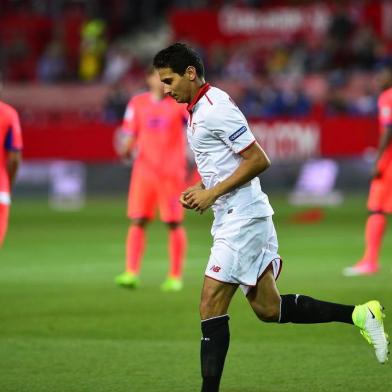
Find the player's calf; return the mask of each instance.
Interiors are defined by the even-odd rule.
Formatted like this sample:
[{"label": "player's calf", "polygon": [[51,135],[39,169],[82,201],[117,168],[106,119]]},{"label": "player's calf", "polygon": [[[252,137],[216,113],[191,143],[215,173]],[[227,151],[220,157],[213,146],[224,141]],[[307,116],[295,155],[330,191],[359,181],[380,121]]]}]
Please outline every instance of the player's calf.
[{"label": "player's calf", "polygon": [[201,325],[202,332],[200,358],[201,359],[202,387],[201,392],[218,392],[225,360],[229,345],[230,338],[229,325],[229,315],[222,315],[206,320],[202,320]]},{"label": "player's calf", "polygon": [[276,322],[279,320],[280,310],[279,304],[275,304],[263,305],[256,303],[250,302],[252,308],[259,320],[260,320],[264,322]]}]

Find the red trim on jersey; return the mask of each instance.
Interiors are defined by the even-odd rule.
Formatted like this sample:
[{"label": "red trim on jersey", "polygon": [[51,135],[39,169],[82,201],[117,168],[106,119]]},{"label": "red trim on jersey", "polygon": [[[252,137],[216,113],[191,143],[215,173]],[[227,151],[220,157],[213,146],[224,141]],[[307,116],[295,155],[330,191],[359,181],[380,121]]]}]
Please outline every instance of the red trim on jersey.
[{"label": "red trim on jersey", "polygon": [[213,105],[212,101],[210,99],[207,94],[206,92],[205,96],[211,105]]},{"label": "red trim on jersey", "polygon": [[196,95],[190,103],[188,104],[187,109],[190,114],[192,112],[194,107],[199,100],[203,97],[210,88],[211,87],[208,83],[204,83],[206,84],[202,85]]},{"label": "red trim on jersey", "polygon": [[253,141],[246,147],[237,153],[240,154],[242,153],[251,147],[256,141],[255,139],[254,141]]}]

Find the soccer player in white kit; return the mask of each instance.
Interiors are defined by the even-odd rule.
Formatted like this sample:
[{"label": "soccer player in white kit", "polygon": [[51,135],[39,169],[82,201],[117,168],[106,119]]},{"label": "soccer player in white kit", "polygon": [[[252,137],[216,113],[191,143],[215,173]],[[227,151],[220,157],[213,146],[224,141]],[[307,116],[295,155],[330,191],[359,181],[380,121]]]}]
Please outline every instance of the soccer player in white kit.
[{"label": "soccer player in white kit", "polygon": [[374,300],[361,305],[344,305],[321,301],[299,294],[280,295],[276,285],[282,262],[278,252],[278,242],[272,219],[273,210],[266,195],[262,192],[258,176],[271,165],[266,154],[255,139],[244,116],[227,93],[206,83],[204,79],[204,67],[200,56],[190,47],[179,42],[160,51],[154,58],[154,66],[158,71],[166,93],[180,103],[188,103],[189,117],[187,135],[202,181],[184,191],[180,200],[184,207],[201,213],[211,207],[214,212],[214,222],[212,228],[213,244],[205,273],[200,306],[202,336],[201,349],[202,392],[213,392],[218,391],[230,338],[228,308],[232,298],[239,286],[243,290],[250,305],[259,319],[267,322],[320,323],[336,321],[356,325],[367,340],[373,345],[378,362],[384,363],[388,358],[388,343],[383,324],[383,309],[378,301]]}]

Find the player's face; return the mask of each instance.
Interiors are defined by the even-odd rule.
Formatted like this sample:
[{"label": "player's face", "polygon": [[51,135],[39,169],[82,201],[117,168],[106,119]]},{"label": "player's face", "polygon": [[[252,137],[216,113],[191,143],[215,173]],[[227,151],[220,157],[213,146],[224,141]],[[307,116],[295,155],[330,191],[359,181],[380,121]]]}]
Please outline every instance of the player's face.
[{"label": "player's face", "polygon": [[377,75],[376,76],[377,82],[381,89],[382,90],[389,88],[392,86],[392,74],[390,70],[388,69],[384,69],[380,71],[379,71]]},{"label": "player's face", "polygon": [[191,81],[187,72],[182,76],[175,72],[170,68],[159,68],[158,71],[161,80],[164,84],[164,93],[172,97],[179,103],[191,103]]},{"label": "player's face", "polygon": [[157,71],[155,71],[153,72],[147,76],[146,80],[149,87],[151,91],[155,92],[158,95],[163,95],[163,84],[160,79],[159,75]]}]

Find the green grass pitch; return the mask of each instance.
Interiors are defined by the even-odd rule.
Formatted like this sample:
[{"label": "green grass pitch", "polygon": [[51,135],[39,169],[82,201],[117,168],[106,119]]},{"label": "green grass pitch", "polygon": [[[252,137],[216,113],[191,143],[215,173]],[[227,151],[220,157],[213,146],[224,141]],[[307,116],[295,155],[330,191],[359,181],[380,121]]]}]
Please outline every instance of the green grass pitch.
[{"label": "green grass pitch", "polygon": [[[166,230],[160,222],[153,223],[148,230],[148,242],[142,274],[142,289],[130,291],[115,287],[112,278],[123,269],[124,241],[127,228],[124,198],[89,201],[85,209],[77,213],[52,212],[44,201],[16,200],[12,208],[11,224],[6,244],[0,252],[0,392],[186,392],[199,391],[200,380],[199,359],[200,331],[198,313],[198,303],[204,268],[209,254],[211,215],[188,213],[186,222],[189,238],[189,246],[185,278],[185,289],[179,293],[160,293],[159,286],[165,277],[167,266]],[[263,324],[253,315],[242,294],[238,291],[230,309],[231,342],[221,385],[221,392],[290,392],[387,391],[392,389],[392,363],[379,366],[371,348],[354,327],[341,324],[328,324],[315,326]],[[345,303],[360,303],[373,298],[379,298],[387,309],[386,328],[392,331],[392,236],[387,233],[382,254],[382,273],[373,277],[345,278],[341,276],[341,269],[355,261],[362,253],[363,227],[366,218],[365,197],[348,197],[342,206],[326,209],[325,221],[315,224],[293,224],[289,218],[297,209],[288,206],[284,198],[271,196],[271,200],[276,212],[275,219],[284,266],[278,282],[281,293],[303,293],[322,299]]]}]

